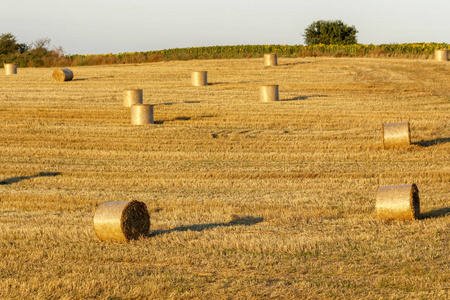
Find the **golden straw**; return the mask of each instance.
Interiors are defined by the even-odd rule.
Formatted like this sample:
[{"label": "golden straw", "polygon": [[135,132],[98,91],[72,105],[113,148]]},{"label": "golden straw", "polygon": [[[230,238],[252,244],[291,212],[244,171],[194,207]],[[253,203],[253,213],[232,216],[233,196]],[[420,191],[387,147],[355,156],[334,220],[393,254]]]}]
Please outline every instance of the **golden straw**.
[{"label": "golden straw", "polygon": [[139,125],[154,124],[153,107],[155,105],[145,104],[135,104],[131,106],[131,124],[134,125]]},{"label": "golden straw", "polygon": [[382,219],[393,220],[413,220],[419,218],[420,210],[420,204],[418,188],[415,184],[409,184],[405,185],[383,186],[378,188],[376,198],[376,208],[377,216]]},{"label": "golden straw", "polygon": [[277,66],[277,54],[264,54],[264,66],[269,66],[267,67],[273,66]]},{"label": "golden straw", "polygon": [[448,61],[449,59],[449,53],[447,49],[443,49],[439,50],[435,50],[435,60],[438,61]]},{"label": "golden straw", "polygon": [[64,69],[57,69],[54,71],[52,76],[55,81],[60,82],[71,81],[73,78],[73,72],[70,70],[66,68],[62,68]]},{"label": "golden straw", "polygon": [[192,72],[191,77],[191,82],[192,86],[206,86],[207,84],[207,71],[199,71],[195,72]]},{"label": "golden straw", "polygon": [[405,122],[401,123],[397,123],[383,124],[381,128],[383,145],[385,149],[400,146],[409,146],[411,142],[410,139],[410,127],[409,122]]},{"label": "golden straw", "polygon": [[119,201],[117,202],[106,202],[99,206],[96,211],[94,217],[94,230],[98,238],[102,241],[112,241],[123,242],[139,238],[139,237],[148,235],[150,227],[150,217],[145,203],[137,201]]},{"label": "golden straw", "polygon": [[143,102],[143,90],[141,89],[124,89],[123,92],[123,105],[126,107],[130,107],[135,104],[142,104]]},{"label": "golden straw", "polygon": [[263,102],[267,102],[278,101],[279,99],[279,90],[278,85],[268,85],[264,86],[261,86],[260,89],[260,100]]},{"label": "golden straw", "polygon": [[7,63],[9,64],[4,64],[5,74],[6,75],[10,75],[17,74],[17,64],[11,63]]}]

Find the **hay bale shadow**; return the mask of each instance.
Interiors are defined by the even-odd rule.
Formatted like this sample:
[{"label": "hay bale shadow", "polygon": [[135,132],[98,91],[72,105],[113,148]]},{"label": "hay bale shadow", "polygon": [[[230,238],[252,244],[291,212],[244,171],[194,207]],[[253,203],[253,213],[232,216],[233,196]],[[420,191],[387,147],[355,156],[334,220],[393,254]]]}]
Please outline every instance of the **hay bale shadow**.
[{"label": "hay bale shadow", "polygon": [[326,95],[312,95],[310,96],[299,96],[291,98],[285,99],[281,99],[278,101],[293,101],[302,100],[306,100],[310,98],[325,97],[329,97]]},{"label": "hay bale shadow", "polygon": [[26,180],[34,178],[43,177],[53,177],[63,174],[60,172],[41,172],[35,175],[27,176],[14,177],[8,178],[0,182],[0,185],[7,185],[19,182],[23,180]]},{"label": "hay bale shadow", "polygon": [[176,118],[169,120],[156,120],[155,119],[154,124],[164,124],[165,122],[176,121],[186,121],[191,120],[191,117],[176,117]]},{"label": "hay bale shadow", "polygon": [[413,145],[417,145],[423,147],[427,147],[434,146],[440,144],[442,144],[450,142],[450,138],[437,138],[437,139],[426,141],[421,141],[412,143]]},{"label": "hay bale shadow", "polygon": [[419,219],[423,219],[438,218],[448,216],[450,216],[450,207],[446,207],[448,208],[444,208],[430,211],[430,212],[425,213],[421,213]]},{"label": "hay bale shadow", "polygon": [[116,76],[112,76],[113,75],[109,76],[99,77],[83,78],[77,78],[71,80],[73,81],[80,81],[93,80],[100,79],[113,78]]},{"label": "hay bale shadow", "polygon": [[147,237],[153,237],[159,235],[166,234],[174,232],[191,231],[195,231],[200,232],[205,230],[214,228],[219,227],[226,227],[242,225],[245,226],[250,226],[261,222],[265,219],[262,217],[258,217],[246,216],[244,217],[233,217],[232,221],[224,223],[213,223],[197,224],[185,226],[180,226],[172,229],[164,230],[156,230],[150,233]]},{"label": "hay bale shadow", "polygon": [[294,66],[296,65],[309,64],[313,62],[296,62],[294,63],[288,63],[282,64],[278,64],[278,66]]}]

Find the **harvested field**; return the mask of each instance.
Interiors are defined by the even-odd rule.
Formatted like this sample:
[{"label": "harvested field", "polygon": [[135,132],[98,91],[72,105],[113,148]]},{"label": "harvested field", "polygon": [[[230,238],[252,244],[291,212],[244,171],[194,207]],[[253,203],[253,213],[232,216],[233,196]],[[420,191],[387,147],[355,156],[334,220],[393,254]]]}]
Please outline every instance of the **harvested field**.
[{"label": "harvested field", "polygon": [[[0,75],[0,259],[0,298],[78,298],[229,299],[414,298],[443,299],[450,296],[449,248],[450,234],[450,64],[428,60],[345,58],[279,58],[277,67],[264,68],[263,59],[172,61],[147,64],[73,67],[74,79],[68,83],[52,81],[52,69],[20,69],[16,76]],[[99,242],[94,232],[93,218],[96,208],[105,201],[142,201],[147,205],[151,220],[150,236],[124,244]],[[380,221],[375,214],[375,197],[378,186],[416,184],[420,192],[420,219],[415,221]],[[123,89],[143,89],[143,104],[154,104],[154,125],[137,126],[130,125],[130,109],[123,106]],[[411,128],[411,146],[383,150],[380,126],[384,123],[408,122]],[[278,84],[280,101],[264,103],[259,100],[259,86]],[[194,70],[208,70],[208,87],[191,87],[190,76]]]}]

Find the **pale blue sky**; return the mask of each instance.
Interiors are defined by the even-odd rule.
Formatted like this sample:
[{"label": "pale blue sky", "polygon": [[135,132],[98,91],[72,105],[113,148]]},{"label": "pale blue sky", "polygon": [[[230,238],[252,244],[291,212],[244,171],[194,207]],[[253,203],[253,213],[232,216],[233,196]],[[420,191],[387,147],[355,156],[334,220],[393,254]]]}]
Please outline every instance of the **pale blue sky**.
[{"label": "pale blue sky", "polygon": [[52,46],[62,46],[66,54],[92,54],[160,50],[170,48],[222,45],[257,44],[285,44],[292,45],[305,43],[302,35],[307,26],[317,20],[340,20],[349,25],[354,25],[358,30],[358,43],[370,44],[422,42],[450,43],[450,0],[375,0],[324,0],[320,1],[288,0],[227,0],[223,1],[203,0],[72,0],[1,0],[0,34],[10,32],[16,36],[19,42],[29,43],[39,38],[50,37]]}]

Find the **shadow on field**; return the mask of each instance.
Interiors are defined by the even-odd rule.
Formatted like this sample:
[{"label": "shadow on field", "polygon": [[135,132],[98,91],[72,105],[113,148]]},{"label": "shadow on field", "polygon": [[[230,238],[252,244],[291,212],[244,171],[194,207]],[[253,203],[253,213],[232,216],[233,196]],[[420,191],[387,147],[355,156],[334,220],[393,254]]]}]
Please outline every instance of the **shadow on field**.
[{"label": "shadow on field", "polygon": [[179,231],[195,231],[199,232],[208,229],[219,227],[227,227],[241,225],[250,226],[261,222],[265,219],[262,217],[258,217],[247,216],[225,223],[214,223],[198,224],[186,226],[182,226],[167,230],[156,230],[149,234],[149,237],[158,236],[156,235],[166,234]]},{"label": "shadow on field", "polygon": [[435,218],[443,217],[449,215],[450,217],[450,207],[446,207],[448,208],[444,208],[430,211],[430,212],[420,214],[420,219],[424,219]]},{"label": "shadow on field", "polygon": [[262,82],[260,81],[240,81],[236,82],[211,82],[206,84],[209,85],[218,85],[235,84],[242,84],[253,83]]},{"label": "shadow on field", "polygon": [[100,79],[113,78],[115,77],[111,75],[111,76],[98,77],[84,78],[76,78],[71,81],[78,81],[93,80]]},{"label": "shadow on field", "polygon": [[30,176],[12,177],[4,180],[0,182],[0,185],[7,185],[19,182],[23,180],[26,180],[39,177],[53,177],[57,176],[61,174],[60,172],[41,172],[38,174]]},{"label": "shadow on field", "polygon": [[155,120],[154,123],[157,124],[164,124],[165,122],[176,121],[187,121],[191,119],[191,117],[176,117],[176,118],[169,120]]},{"label": "shadow on field", "polygon": [[311,98],[328,97],[327,95],[312,95],[308,96],[301,96],[285,99],[281,99],[278,101],[290,101],[305,100]]},{"label": "shadow on field", "polygon": [[427,147],[434,146],[440,144],[442,144],[450,142],[450,138],[438,138],[433,140],[427,141],[423,141],[411,143],[414,145],[418,145],[423,147]]},{"label": "shadow on field", "polygon": [[197,103],[201,103],[201,101],[184,101],[182,102],[170,102],[162,103],[154,104],[155,106],[158,105],[169,105],[180,104],[185,103],[190,104]]},{"label": "shadow on field", "polygon": [[296,65],[309,64],[313,62],[296,62],[294,63],[289,63],[283,64],[279,64],[279,66],[292,66]]}]

